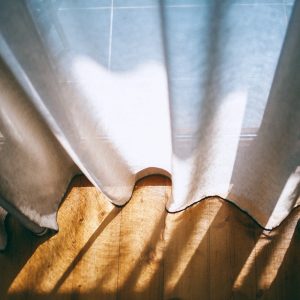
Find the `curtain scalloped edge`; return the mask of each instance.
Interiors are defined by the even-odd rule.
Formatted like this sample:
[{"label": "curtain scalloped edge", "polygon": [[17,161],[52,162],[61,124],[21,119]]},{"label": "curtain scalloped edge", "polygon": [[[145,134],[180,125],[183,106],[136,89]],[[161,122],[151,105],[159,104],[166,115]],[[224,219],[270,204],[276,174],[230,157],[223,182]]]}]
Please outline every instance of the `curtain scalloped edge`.
[{"label": "curtain scalloped edge", "polygon": [[[57,216],[60,206],[65,199],[67,194],[71,187],[71,184],[75,177],[80,176],[84,176],[84,174],[80,173],[74,175],[70,178],[65,186],[64,192],[59,202],[58,207],[56,211],[53,215],[57,226],[44,226],[48,223],[43,222],[43,216],[40,216],[41,222],[36,222],[23,214],[19,210],[17,214],[9,212],[5,214],[0,223],[0,250],[5,250],[7,243],[7,234],[5,228],[5,219],[9,213],[15,216],[23,225],[25,227],[32,231],[36,236],[42,236],[50,230],[57,232],[59,231],[59,225],[57,221]],[[190,209],[200,203],[206,200],[216,199],[220,201],[223,201],[235,207],[249,218],[258,226],[262,229],[267,231],[271,231],[277,228],[289,217],[292,212],[300,206],[300,205],[296,205],[285,214],[283,215],[282,219],[273,226],[270,227],[265,225],[260,221],[258,216],[250,212],[241,205],[239,205],[234,201],[216,194],[202,197],[198,200],[188,204],[184,207],[177,210],[169,210],[165,205],[165,210],[167,213],[174,214]],[[105,196],[110,203],[117,207],[121,208],[128,204],[131,199],[138,181],[153,175],[162,176],[171,179],[171,177],[168,171],[157,168],[145,168],[136,174],[136,179],[135,183],[132,188],[132,192],[130,197],[124,204],[120,204],[116,201],[107,196],[105,192],[100,190]],[[38,231],[32,229],[32,224],[41,230]],[[28,223],[24,222],[24,218],[28,219],[31,224],[28,227]],[[163,172],[153,172],[153,170],[159,171]],[[20,215],[24,215],[23,216],[20,221]],[[0,207],[0,209],[6,211],[5,209]],[[1,244],[1,239],[5,242]]]}]

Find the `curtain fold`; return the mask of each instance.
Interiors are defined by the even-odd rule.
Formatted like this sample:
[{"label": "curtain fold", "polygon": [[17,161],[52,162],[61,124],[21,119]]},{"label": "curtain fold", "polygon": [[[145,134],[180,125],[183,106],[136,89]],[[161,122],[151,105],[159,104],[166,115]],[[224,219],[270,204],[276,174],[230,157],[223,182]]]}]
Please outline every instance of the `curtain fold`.
[{"label": "curtain fold", "polygon": [[300,6],[298,0],[293,6],[291,2],[260,3],[256,1],[142,0],[36,1],[2,0],[0,4],[0,214],[0,247],[4,249],[6,242],[4,220],[8,211],[34,232],[40,235],[46,227],[57,231],[56,214],[72,176],[81,172],[115,204],[122,205],[129,201],[136,180],[150,174],[163,174],[172,178],[172,197],[166,207],[169,212],[179,211],[208,196],[220,196],[233,202],[252,216],[264,227],[269,229],[278,226],[296,204],[299,197],[300,163],[299,125],[300,121]]}]

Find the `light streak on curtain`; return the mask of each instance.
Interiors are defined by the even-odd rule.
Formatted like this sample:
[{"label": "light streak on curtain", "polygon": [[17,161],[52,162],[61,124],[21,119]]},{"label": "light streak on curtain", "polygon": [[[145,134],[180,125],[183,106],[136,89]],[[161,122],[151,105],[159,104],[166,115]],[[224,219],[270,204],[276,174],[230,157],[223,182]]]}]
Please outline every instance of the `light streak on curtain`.
[{"label": "light streak on curtain", "polygon": [[24,225],[37,234],[42,234],[45,228],[57,230],[56,214],[68,185],[73,176],[81,172],[115,204],[122,205],[129,201],[136,180],[146,175],[159,173],[172,177],[172,196],[166,207],[171,212],[182,210],[205,197],[220,196],[233,202],[252,216],[264,227],[270,229],[280,224],[296,204],[299,196],[300,160],[300,7],[299,2],[240,0],[229,1],[187,0],[91,0],[86,1],[66,0],[0,0],[0,247],[4,249],[6,242],[4,222],[7,211],[18,218]]}]

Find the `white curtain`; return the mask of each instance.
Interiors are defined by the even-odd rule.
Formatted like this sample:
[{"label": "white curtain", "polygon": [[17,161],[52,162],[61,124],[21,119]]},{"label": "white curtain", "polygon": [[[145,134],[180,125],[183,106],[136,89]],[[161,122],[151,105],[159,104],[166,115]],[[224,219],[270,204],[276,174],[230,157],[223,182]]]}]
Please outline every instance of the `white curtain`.
[{"label": "white curtain", "polygon": [[6,238],[4,227],[5,217],[8,211],[35,233],[40,234],[47,228],[57,230],[56,214],[72,176],[81,172],[115,204],[122,205],[129,201],[136,180],[154,172],[172,177],[172,196],[166,208],[171,212],[182,210],[205,197],[220,196],[233,202],[252,216],[262,226],[269,229],[279,225],[297,203],[300,184],[300,5],[287,0],[260,1],[254,0],[29,0],[0,0],[0,206],[0,247],[5,248]]}]

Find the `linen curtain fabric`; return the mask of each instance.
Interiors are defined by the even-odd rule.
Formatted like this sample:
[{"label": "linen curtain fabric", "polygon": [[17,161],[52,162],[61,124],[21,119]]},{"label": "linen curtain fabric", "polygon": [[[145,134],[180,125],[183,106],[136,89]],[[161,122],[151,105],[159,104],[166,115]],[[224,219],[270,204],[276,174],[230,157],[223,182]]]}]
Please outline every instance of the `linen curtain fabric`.
[{"label": "linen curtain fabric", "polygon": [[261,226],[270,229],[278,225],[298,202],[300,176],[300,5],[286,0],[261,1],[249,0],[216,1],[202,0],[58,0],[0,0],[0,224],[0,247],[4,249],[6,242],[4,220],[8,211],[34,232],[41,235],[45,227],[57,230],[56,213],[71,178],[81,172],[115,204],[122,205],[129,201],[136,180],[150,174],[159,173],[172,177],[172,197],[167,204],[167,210],[171,212],[182,210],[203,198],[216,195],[228,199],[250,214]]}]

